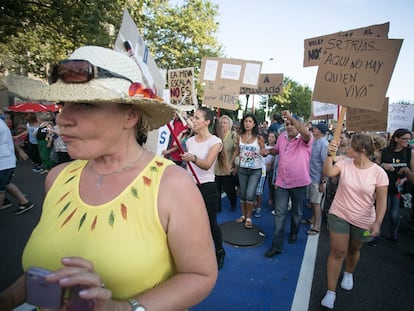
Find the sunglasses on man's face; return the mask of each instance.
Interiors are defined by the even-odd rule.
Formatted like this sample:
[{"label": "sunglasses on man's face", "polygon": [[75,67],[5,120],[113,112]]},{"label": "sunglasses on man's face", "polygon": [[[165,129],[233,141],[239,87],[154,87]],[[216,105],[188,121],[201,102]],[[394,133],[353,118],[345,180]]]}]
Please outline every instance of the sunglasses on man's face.
[{"label": "sunglasses on man's face", "polygon": [[54,66],[49,79],[50,84],[56,83],[59,79],[66,83],[87,83],[93,79],[104,78],[119,78],[131,82],[129,90],[129,96],[133,96],[138,94],[148,98],[154,98],[159,100],[163,100],[155,94],[151,88],[145,88],[140,82],[134,82],[129,78],[106,69],[96,66],[85,60],[78,60],[74,59],[72,60],[65,60]]}]

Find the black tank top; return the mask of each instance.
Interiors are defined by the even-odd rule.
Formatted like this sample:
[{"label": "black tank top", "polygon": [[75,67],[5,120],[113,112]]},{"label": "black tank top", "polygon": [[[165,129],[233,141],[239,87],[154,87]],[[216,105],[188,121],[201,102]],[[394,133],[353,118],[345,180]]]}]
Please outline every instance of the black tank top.
[{"label": "black tank top", "polygon": [[399,193],[395,185],[398,178],[403,178],[407,176],[404,174],[399,176],[398,172],[401,168],[406,167],[410,168],[411,154],[411,149],[406,147],[401,150],[397,152],[396,151],[390,152],[386,149],[382,150],[381,162],[384,163],[390,164],[396,169],[392,172],[387,170],[386,172],[389,178],[389,193],[394,194]]}]

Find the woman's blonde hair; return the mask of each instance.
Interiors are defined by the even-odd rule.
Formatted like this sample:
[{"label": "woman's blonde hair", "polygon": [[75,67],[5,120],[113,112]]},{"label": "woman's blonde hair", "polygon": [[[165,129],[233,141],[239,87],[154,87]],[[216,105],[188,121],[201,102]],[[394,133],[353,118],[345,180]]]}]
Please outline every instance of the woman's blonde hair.
[{"label": "woman's blonde hair", "polygon": [[387,142],[386,138],[380,135],[373,135],[372,138],[375,150],[381,150],[385,148],[387,144]]}]

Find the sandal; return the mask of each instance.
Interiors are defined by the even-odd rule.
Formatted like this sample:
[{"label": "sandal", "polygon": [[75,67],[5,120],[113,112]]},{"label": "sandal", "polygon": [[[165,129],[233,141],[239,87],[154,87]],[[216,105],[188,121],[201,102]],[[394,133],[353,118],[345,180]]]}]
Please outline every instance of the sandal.
[{"label": "sandal", "polygon": [[245,228],[250,229],[253,227],[252,223],[252,219],[250,218],[246,218],[244,226]]},{"label": "sandal", "polygon": [[318,233],[319,235],[320,230],[319,230],[312,228],[306,232],[308,233],[306,234],[313,236],[317,235]]},{"label": "sandal", "polygon": [[246,219],[247,218],[243,215],[244,216],[240,216],[238,219],[234,220],[237,222],[235,223],[241,223],[245,221]]},{"label": "sandal", "polygon": [[302,219],[301,222],[303,224],[312,224],[313,223],[311,219]]}]

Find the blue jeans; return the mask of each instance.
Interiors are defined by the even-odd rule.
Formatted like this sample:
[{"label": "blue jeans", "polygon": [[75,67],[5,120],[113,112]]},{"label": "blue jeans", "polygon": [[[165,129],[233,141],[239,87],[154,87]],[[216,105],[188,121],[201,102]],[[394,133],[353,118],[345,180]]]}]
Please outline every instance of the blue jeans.
[{"label": "blue jeans", "polygon": [[286,220],[288,212],[288,203],[290,198],[292,202],[292,207],[291,211],[292,215],[290,229],[290,233],[298,233],[302,217],[303,211],[304,201],[306,197],[306,186],[301,187],[286,189],[278,187],[275,192],[274,202],[276,207],[275,224],[275,229],[272,244],[275,247],[280,251],[284,250],[283,249],[284,236]]},{"label": "blue jeans", "polygon": [[397,233],[399,228],[400,222],[400,198],[397,198],[396,194],[388,194],[387,206],[388,214],[390,219],[391,229],[391,233]]},{"label": "blue jeans", "polygon": [[243,202],[253,203],[255,201],[256,193],[257,186],[260,180],[262,173],[262,168],[256,169],[243,168],[239,167],[238,170],[238,174],[240,189],[240,201]]}]

